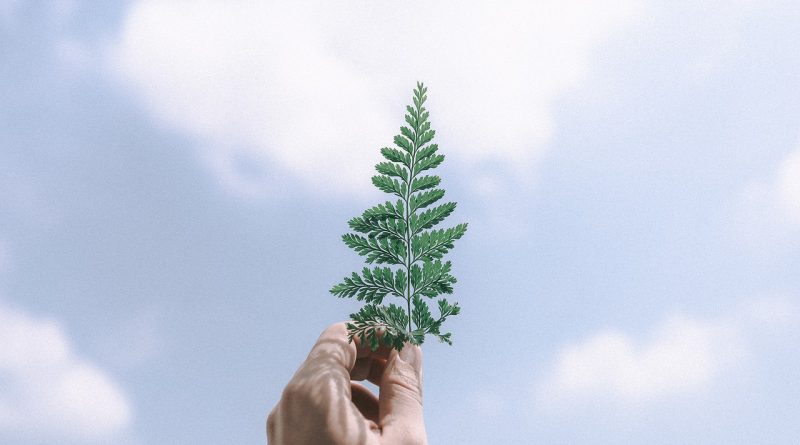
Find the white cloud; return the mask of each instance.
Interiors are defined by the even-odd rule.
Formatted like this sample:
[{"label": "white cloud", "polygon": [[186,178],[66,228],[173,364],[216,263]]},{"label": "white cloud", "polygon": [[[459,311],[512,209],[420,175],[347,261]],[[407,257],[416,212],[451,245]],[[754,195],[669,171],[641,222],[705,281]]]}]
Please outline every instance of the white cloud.
[{"label": "white cloud", "polygon": [[416,2],[275,2],[243,1],[222,3],[208,0],[189,2],[142,0],[132,3],[111,54],[113,70],[136,91],[158,119],[203,141],[205,159],[226,185],[248,194],[276,192],[279,185],[268,168],[276,167],[328,192],[362,191],[379,147],[388,145],[402,122],[402,111],[415,81],[424,80],[430,87],[432,119],[446,153],[465,164],[485,160],[498,162],[511,170],[525,170],[540,157],[553,132],[551,107],[556,97],[580,85],[589,72],[590,52],[641,12],[641,0],[595,1]]},{"label": "white cloud", "polygon": [[778,170],[775,187],[783,213],[793,224],[800,225],[800,149],[796,150],[783,160]]},{"label": "white cloud", "polygon": [[59,324],[51,320],[32,317],[20,311],[0,304],[0,432],[11,432],[33,434],[39,436],[80,437],[103,437],[116,433],[129,425],[132,415],[129,403],[116,382],[105,372],[95,365],[75,355],[70,346],[69,341]]},{"label": "white cloud", "polygon": [[740,365],[745,358],[751,355],[750,340],[773,327],[784,325],[797,318],[797,307],[791,300],[783,298],[763,298],[741,306],[717,319],[707,320],[694,319],[681,315],[670,316],[653,329],[644,339],[615,330],[604,330],[576,343],[562,347],[546,376],[536,386],[537,400],[540,405],[548,407],[567,405],[576,400],[591,401],[605,405],[624,405],[648,403],[683,394],[693,394],[709,389]]},{"label": "white cloud", "polygon": [[607,397],[635,402],[693,389],[706,384],[717,374],[731,356],[739,352],[735,346],[739,341],[724,327],[676,316],[665,321],[647,341],[638,341],[632,336],[613,330],[598,333],[576,344],[565,347],[560,352],[546,389],[551,392],[550,397],[591,396]]},{"label": "white cloud", "polygon": [[737,233],[742,239],[755,248],[761,250],[768,248],[791,249],[797,245],[796,235],[800,229],[800,147],[781,160],[770,177],[749,183],[743,190],[741,204],[735,220]]}]

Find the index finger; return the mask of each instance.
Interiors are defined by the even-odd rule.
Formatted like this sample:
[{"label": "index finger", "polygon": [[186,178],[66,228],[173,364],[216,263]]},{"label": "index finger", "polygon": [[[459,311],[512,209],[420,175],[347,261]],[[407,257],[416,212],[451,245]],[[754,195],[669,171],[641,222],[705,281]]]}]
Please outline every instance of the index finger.
[{"label": "index finger", "polygon": [[[356,440],[365,431],[373,431],[377,429],[377,425],[366,419],[352,402],[352,392],[350,375],[358,355],[357,345],[353,342],[348,342],[345,323],[338,323],[328,327],[320,336],[303,363],[285,388],[277,409],[279,418],[292,419],[295,425],[292,430],[304,434],[317,434],[320,427],[337,438],[337,443],[362,443],[364,439]],[[296,425],[305,425],[298,429]]]},{"label": "index finger", "polygon": [[296,376],[318,375],[324,371],[326,376],[334,379],[337,387],[347,387],[349,394],[350,380],[362,380],[366,377],[362,375],[363,363],[376,360],[380,362],[387,360],[392,349],[382,344],[373,352],[368,345],[362,345],[359,339],[355,337],[352,342],[348,341],[348,334],[345,321],[331,325],[325,329],[316,342]]}]

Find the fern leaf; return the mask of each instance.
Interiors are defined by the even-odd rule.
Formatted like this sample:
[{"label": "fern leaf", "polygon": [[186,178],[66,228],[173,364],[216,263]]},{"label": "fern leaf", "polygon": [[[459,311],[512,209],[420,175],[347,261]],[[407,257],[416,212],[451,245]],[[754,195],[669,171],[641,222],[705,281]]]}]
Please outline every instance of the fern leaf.
[{"label": "fern leaf", "polygon": [[432,189],[410,197],[410,204],[411,212],[414,212],[419,209],[424,208],[433,203],[437,201],[443,197],[445,192],[441,189]]},{"label": "fern leaf", "polygon": [[419,138],[417,142],[419,146],[423,146],[432,140],[435,134],[435,130],[428,130],[431,124],[427,123],[421,126],[420,131],[421,136]]},{"label": "fern leaf", "polygon": [[361,217],[356,217],[351,219],[348,223],[351,228],[357,232],[364,233],[371,238],[381,238],[390,237],[402,242],[405,240],[405,225],[402,220],[396,219],[368,219]]},{"label": "fern leaf", "polygon": [[350,315],[352,322],[347,324],[349,341],[358,336],[362,345],[369,345],[373,350],[377,349],[381,340],[386,344],[394,347],[398,350],[402,349],[404,343],[408,338],[405,328],[409,318],[403,309],[393,304],[386,306],[367,304],[356,313]]},{"label": "fern leaf", "polygon": [[420,149],[417,153],[417,160],[422,160],[428,158],[434,154],[438,151],[438,144],[430,144]]},{"label": "fern leaf", "polygon": [[438,186],[442,180],[437,176],[430,175],[432,176],[423,176],[414,178],[411,185],[411,193],[414,193],[423,190],[432,188]]},{"label": "fern leaf", "polygon": [[408,168],[412,167],[411,166],[411,159],[409,155],[398,150],[393,148],[385,147],[381,149],[382,156],[388,160],[394,162],[401,163]]},{"label": "fern leaf", "polygon": [[342,282],[334,286],[330,291],[335,296],[343,298],[350,298],[354,297],[359,301],[364,300],[371,303],[380,304],[382,300],[388,293],[402,298],[406,283],[395,279],[395,273],[388,267],[377,267],[371,270],[365,267],[360,275],[354,271],[351,277],[345,277]]},{"label": "fern leaf", "polygon": [[400,178],[407,182],[409,174],[408,170],[402,166],[389,162],[381,162],[376,165],[375,168],[381,174]]},{"label": "fern leaf", "polygon": [[420,160],[415,166],[413,172],[412,176],[426,170],[435,168],[439,166],[443,162],[445,157],[442,155],[435,155]]},{"label": "fern leaf", "polygon": [[460,224],[452,228],[435,230],[420,233],[412,238],[411,243],[414,260],[429,261],[442,258],[454,245],[454,241],[460,238],[466,232],[467,224]]},{"label": "fern leaf", "polygon": [[455,209],[457,205],[455,202],[448,202],[446,203],[429,209],[417,215],[417,214],[412,215],[410,227],[412,235],[415,235],[422,230],[429,229],[443,220],[451,214]]},{"label": "fern leaf", "polygon": [[[361,343],[375,349],[382,344],[401,350],[406,341],[420,346],[428,334],[448,344],[452,343],[450,332],[442,333],[441,327],[448,317],[459,314],[458,303],[451,304],[444,298],[438,299],[439,316],[435,319],[425,298],[435,299],[442,294],[451,294],[456,279],[451,273],[453,263],[441,261],[443,257],[465,233],[467,225],[463,223],[447,229],[432,229],[454,212],[457,203],[451,202],[433,206],[446,192],[439,187],[441,180],[437,175],[419,175],[438,166],[445,160],[436,143],[431,143],[437,133],[431,128],[430,113],[424,106],[427,100],[427,87],[418,82],[412,97],[413,105],[406,106],[405,123],[393,140],[395,147],[384,147],[380,151],[386,161],[374,166],[379,174],[372,177],[372,183],[379,189],[398,197],[397,201],[388,201],[365,210],[361,216],[350,219],[347,224],[356,232],[343,235],[344,243],[364,257],[368,264],[377,263],[389,266],[365,267],[360,274],[355,272],[330,289],[331,294],[344,298],[355,298],[366,303],[359,311],[351,315],[352,320],[347,326],[349,340],[359,339]],[[394,304],[382,305],[383,300],[390,296],[404,299],[406,308]]]},{"label": "fern leaf", "polygon": [[402,198],[405,194],[406,189],[406,185],[385,175],[377,175],[372,177],[372,182],[378,189],[387,193],[391,193],[397,196]]},{"label": "fern leaf", "polygon": [[389,201],[366,210],[361,217],[366,220],[403,219],[403,200],[398,200],[396,204],[393,204]]},{"label": "fern leaf", "polygon": [[366,256],[366,262],[370,264],[374,262],[380,264],[394,264],[399,265],[403,264],[403,258],[405,255],[405,249],[404,244],[394,239],[384,238],[365,238],[361,236],[353,234],[345,234],[342,238],[346,245],[355,250],[360,256]]},{"label": "fern leaf", "polygon": [[434,298],[441,294],[450,294],[454,291],[452,286],[457,280],[450,274],[451,268],[451,262],[443,263],[437,260],[432,262],[428,261],[424,262],[422,267],[416,264],[412,266],[411,283],[414,288],[413,295],[422,295],[430,298]]},{"label": "fern leaf", "polygon": [[402,126],[400,130],[402,135],[406,137],[409,141],[414,141],[416,138],[416,134],[410,129],[408,127]]}]

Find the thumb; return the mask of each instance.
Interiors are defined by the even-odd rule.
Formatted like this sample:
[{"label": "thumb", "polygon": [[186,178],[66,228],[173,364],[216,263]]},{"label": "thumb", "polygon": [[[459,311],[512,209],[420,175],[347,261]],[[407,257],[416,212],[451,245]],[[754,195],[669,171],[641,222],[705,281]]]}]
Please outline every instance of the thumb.
[{"label": "thumb", "polygon": [[422,398],[422,350],[418,347],[407,342],[401,351],[392,350],[386,363],[386,367],[381,379],[379,404],[380,422],[386,443],[399,444],[427,444],[424,424]]}]

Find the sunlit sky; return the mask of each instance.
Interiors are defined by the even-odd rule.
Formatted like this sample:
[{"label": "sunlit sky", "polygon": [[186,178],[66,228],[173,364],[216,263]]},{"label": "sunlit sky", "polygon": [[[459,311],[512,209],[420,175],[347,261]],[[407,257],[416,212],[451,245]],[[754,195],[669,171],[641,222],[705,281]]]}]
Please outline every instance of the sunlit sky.
[{"label": "sunlit sky", "polygon": [[370,184],[371,167],[397,132],[416,80],[427,83],[432,124],[446,161],[439,170],[448,197],[460,205],[446,223],[469,222],[469,231],[451,253],[461,314],[448,322],[455,344],[425,343],[425,413],[432,444],[796,444],[800,433],[800,8],[794,1],[407,1],[162,1],[0,0],[0,444],[264,444],[264,419],[321,330],[359,308],[358,302],[333,298],[327,289],[363,264],[340,240],[349,218],[386,198]]}]

